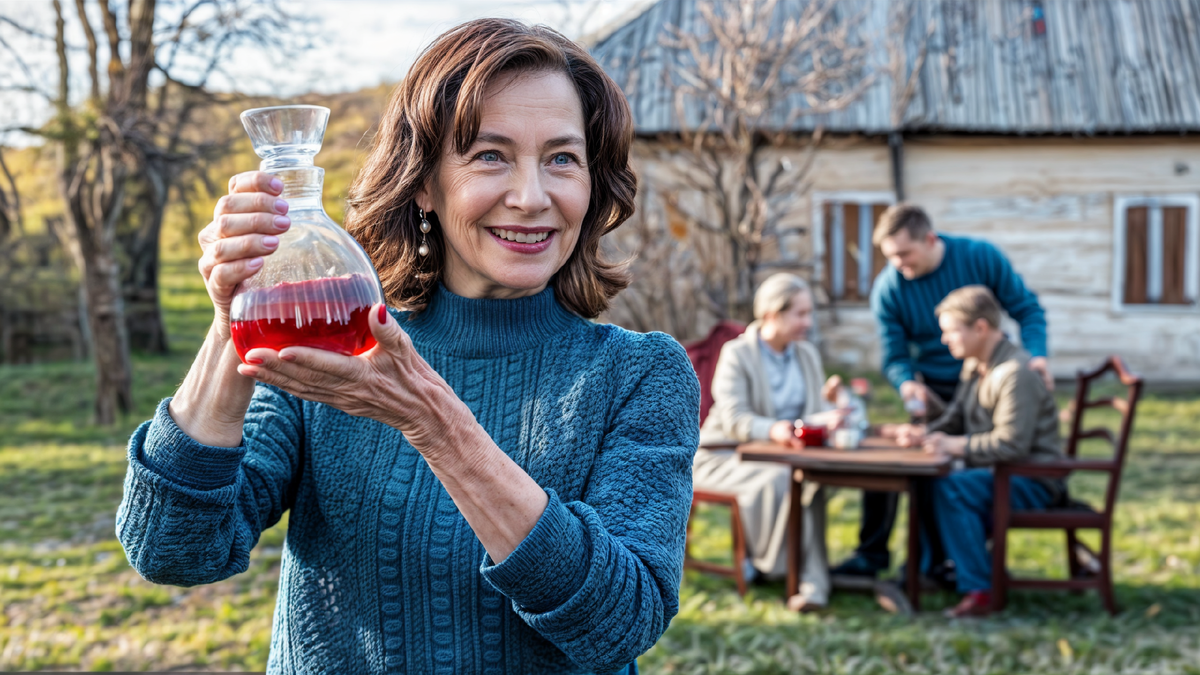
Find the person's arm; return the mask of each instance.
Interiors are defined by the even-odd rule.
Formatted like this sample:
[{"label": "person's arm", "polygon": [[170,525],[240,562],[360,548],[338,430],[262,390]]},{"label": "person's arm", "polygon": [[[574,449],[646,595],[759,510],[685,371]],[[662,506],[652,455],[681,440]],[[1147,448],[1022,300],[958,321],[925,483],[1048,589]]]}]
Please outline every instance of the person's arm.
[{"label": "person's arm", "polygon": [[[949,435],[960,435],[964,433],[965,427],[962,402],[960,396],[956,394],[955,398],[949,403],[941,416],[927,425],[925,430],[925,434],[941,433]],[[960,392],[966,388],[966,383],[958,385]]]},{"label": "person's arm", "polygon": [[899,391],[904,383],[914,381],[914,370],[909,348],[908,335],[900,321],[895,304],[897,300],[894,286],[878,282],[870,293],[870,306],[877,322],[881,344],[883,373],[890,383]]},{"label": "person's arm", "polygon": [[1024,367],[1016,367],[1004,376],[1001,382],[996,406],[993,412],[993,430],[968,436],[964,454],[967,464],[973,466],[986,466],[1000,462],[1012,461],[1028,456],[1031,451],[1036,431],[1041,382],[1037,374]]},{"label": "person's arm", "polygon": [[769,439],[771,427],[777,420],[756,414],[749,404],[750,377],[747,369],[753,365],[740,362],[736,352],[736,343],[730,342],[723,347],[719,356],[712,383],[713,404],[710,414],[716,416],[724,432],[729,438],[741,442]]},{"label": "person's arm", "polygon": [[169,412],[170,398],[160,404],[153,419],[139,427],[129,443],[129,462],[123,499],[117,513],[116,532],[132,567],[144,578],[155,583],[188,586],[219,581],[245,571],[261,532],[274,525],[292,504],[303,439],[301,401],[262,384],[255,391],[245,417],[245,435],[234,448],[200,444],[177,425]]},{"label": "person's arm", "polygon": [[691,499],[691,467],[698,440],[699,385],[683,350],[671,337],[657,333],[635,338],[642,344],[623,352],[630,355],[630,376],[616,393],[616,409],[606,431],[581,501],[564,503],[549,489],[550,502],[533,530],[503,562],[484,561],[483,578],[512,600],[516,613],[536,631],[588,671],[610,671],[625,666],[654,645],[678,610],[684,540]]},{"label": "person's arm", "polygon": [[1044,311],[1036,294],[1026,286],[1022,278],[1013,268],[1006,256],[989,242],[977,242],[979,247],[977,255],[982,257],[981,261],[988,273],[989,284],[1001,307],[1021,326],[1021,340],[1023,348],[1036,358],[1044,358],[1048,356],[1047,345],[1047,325]]}]

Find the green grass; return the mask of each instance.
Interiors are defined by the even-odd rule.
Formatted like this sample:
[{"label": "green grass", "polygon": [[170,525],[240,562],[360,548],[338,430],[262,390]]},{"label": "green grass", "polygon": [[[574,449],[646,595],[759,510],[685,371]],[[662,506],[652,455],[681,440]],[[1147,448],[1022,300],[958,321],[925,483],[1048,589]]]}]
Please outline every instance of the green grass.
[{"label": "green grass", "polygon": [[[152,585],[140,579],[127,563],[112,531],[126,465],[125,444],[129,434],[181,380],[212,316],[203,288],[190,263],[166,267],[163,299],[174,352],[166,357],[135,356],[135,411],[113,429],[89,425],[93,372],[83,363],[0,367],[0,670],[262,670],[265,666],[286,519],[264,534],[247,572],[221,583],[188,589]],[[1016,593],[1006,613],[984,621],[951,622],[934,612],[955,600],[948,594],[924,596],[926,613],[909,620],[878,611],[869,595],[838,593],[826,613],[800,616],[783,609],[781,585],[754,586],[745,601],[738,597],[730,581],[688,572],[682,588],[682,609],[659,644],[639,660],[648,673],[1200,673],[1200,482],[1200,395],[1149,395],[1142,404],[1118,507],[1115,553],[1120,616],[1109,618],[1094,595]],[[1018,533],[1012,536],[1010,565],[1028,574],[1063,574],[1062,535]],[[849,554],[856,542],[858,494],[842,489],[830,499],[830,554],[835,560]],[[698,556],[729,560],[728,513],[710,507],[699,512],[695,531]],[[894,419],[899,411],[893,392],[880,386],[872,407],[875,420]],[[1087,476],[1072,481],[1074,495],[1099,503],[1104,485]],[[903,520],[897,527],[892,550],[903,550]]]}]

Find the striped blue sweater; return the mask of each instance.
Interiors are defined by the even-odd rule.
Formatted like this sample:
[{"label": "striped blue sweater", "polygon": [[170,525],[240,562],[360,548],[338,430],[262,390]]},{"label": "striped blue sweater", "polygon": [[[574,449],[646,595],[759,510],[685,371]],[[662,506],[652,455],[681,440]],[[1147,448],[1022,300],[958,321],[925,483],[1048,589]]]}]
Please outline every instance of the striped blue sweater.
[{"label": "striped blue sweater", "polygon": [[981,284],[991,289],[1006,312],[1021,325],[1021,345],[1033,356],[1047,356],[1047,332],[1044,312],[1034,292],[1027,288],[1006,257],[991,243],[982,240],[940,234],[945,246],[945,256],[939,267],[927,275],[911,280],[905,279],[894,266],[889,265],[878,275],[872,287],[870,302],[881,336],[883,373],[896,388],[919,372],[928,380],[954,383],[959,377],[962,365],[941,342],[941,333],[933,308],[951,292],[966,285]]},{"label": "striped blue sweater", "polygon": [[246,418],[241,448],[206,447],[185,436],[170,418],[166,401],[133,435],[117,531],[132,566],[149,581],[186,586],[215,582],[245,570],[260,533],[290,511],[268,666],[270,673],[621,673],[658,639],[678,609],[686,519],[690,508],[692,459],[698,440],[698,383],[683,349],[664,333],[640,334],[579,319],[560,306],[551,290],[519,300],[470,300],[439,290],[429,308],[417,317],[398,316],[418,351],[467,404],[492,438],[546,490],[550,502],[534,529],[509,557],[495,565],[420,454],[392,427],[258,385]]}]

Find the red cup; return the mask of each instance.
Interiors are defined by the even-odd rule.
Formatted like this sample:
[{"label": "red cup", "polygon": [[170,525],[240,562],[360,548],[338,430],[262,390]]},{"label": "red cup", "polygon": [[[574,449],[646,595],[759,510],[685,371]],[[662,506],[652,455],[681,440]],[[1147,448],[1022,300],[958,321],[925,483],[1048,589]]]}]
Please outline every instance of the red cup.
[{"label": "red cup", "polygon": [[827,429],[823,426],[806,426],[797,427],[797,437],[803,442],[806,447],[818,447],[825,446],[827,441]]}]

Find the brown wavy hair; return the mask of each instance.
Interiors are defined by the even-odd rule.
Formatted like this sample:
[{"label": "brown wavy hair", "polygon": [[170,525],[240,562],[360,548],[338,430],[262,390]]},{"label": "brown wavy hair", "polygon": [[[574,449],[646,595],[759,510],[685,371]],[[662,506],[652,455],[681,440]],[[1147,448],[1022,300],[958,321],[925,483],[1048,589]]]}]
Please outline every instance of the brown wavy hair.
[{"label": "brown wavy hair", "polygon": [[345,228],[364,248],[377,268],[388,303],[416,312],[426,307],[442,277],[446,246],[435,214],[426,214],[434,227],[428,235],[429,255],[417,254],[422,239],[415,196],[435,173],[447,139],[460,154],[465,154],[478,135],[486,87],[498,75],[516,72],[562,72],[572,80],[582,103],[591,187],[590,200],[575,249],[550,282],[560,303],[577,315],[593,319],[607,308],[610,300],[630,283],[624,266],[603,260],[599,239],[629,218],[635,209],[636,178],[628,162],[633,133],[631,110],[621,90],[586,51],[552,29],[503,19],[482,19],[465,23],[439,36],[418,58],[402,83],[395,88],[365,164],[351,185]]}]

